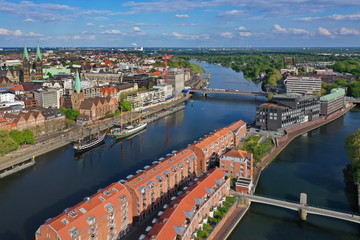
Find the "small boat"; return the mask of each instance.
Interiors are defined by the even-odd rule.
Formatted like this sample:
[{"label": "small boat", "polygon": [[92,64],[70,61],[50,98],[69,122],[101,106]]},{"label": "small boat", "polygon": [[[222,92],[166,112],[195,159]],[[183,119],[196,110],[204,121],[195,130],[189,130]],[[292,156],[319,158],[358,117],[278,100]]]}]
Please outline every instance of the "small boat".
[{"label": "small boat", "polygon": [[98,146],[104,142],[105,137],[107,133],[107,130],[105,133],[101,134],[99,133],[94,137],[87,141],[85,141],[76,143],[75,142],[73,146],[75,153],[82,153],[97,146]]},{"label": "small boat", "polygon": [[110,134],[118,139],[123,138],[125,138],[132,135],[137,133],[146,128],[147,124],[148,123],[141,123],[143,124],[135,125],[131,125],[127,127],[123,130],[120,129],[122,128],[114,128],[110,133]]}]

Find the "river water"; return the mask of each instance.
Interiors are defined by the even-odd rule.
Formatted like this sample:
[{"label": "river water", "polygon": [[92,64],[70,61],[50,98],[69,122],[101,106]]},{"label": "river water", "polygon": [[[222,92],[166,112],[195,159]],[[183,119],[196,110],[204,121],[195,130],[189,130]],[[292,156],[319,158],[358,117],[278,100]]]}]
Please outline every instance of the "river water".
[{"label": "river water", "polygon": [[[239,119],[249,122],[255,121],[255,107],[266,100],[262,98],[222,95],[210,95],[206,98],[196,96],[186,103],[186,109],[149,124],[147,130],[134,138],[124,141],[114,141],[110,138],[106,138],[106,143],[82,156],[76,158],[70,145],[38,157],[35,165],[21,172],[0,180],[0,240],[33,239],[35,231],[46,219],[56,216],[66,208],[75,205],[85,197],[94,194],[98,189],[118,180],[122,179],[172,151],[181,149],[211,131],[225,126]],[[343,146],[344,137],[360,126],[360,112],[353,111],[347,114],[342,118],[314,132],[310,135],[297,138],[263,173],[257,189],[257,193],[275,197],[297,200],[300,192],[306,192],[310,203],[322,206],[345,210],[351,209],[351,197],[346,190],[342,170],[348,162]],[[229,239],[359,239],[359,230],[358,225],[324,218],[310,216],[308,222],[300,222],[295,212],[254,204]],[[252,90],[260,90],[260,86],[244,79],[242,74],[217,65],[199,63],[212,75],[210,87],[217,88]]]}]

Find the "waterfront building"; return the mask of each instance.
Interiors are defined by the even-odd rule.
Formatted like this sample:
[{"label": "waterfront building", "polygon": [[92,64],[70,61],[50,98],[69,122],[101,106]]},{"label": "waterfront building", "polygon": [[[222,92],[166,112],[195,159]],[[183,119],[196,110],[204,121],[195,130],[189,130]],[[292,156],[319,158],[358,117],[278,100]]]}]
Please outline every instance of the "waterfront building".
[{"label": "waterfront building", "polygon": [[236,149],[232,149],[220,157],[220,168],[225,171],[226,175],[228,176],[232,175],[236,180],[236,191],[244,193],[249,193],[251,189],[252,185],[253,175],[253,158],[252,154],[245,151]]},{"label": "waterfront building", "polygon": [[209,171],[202,176],[181,195],[171,202],[170,206],[163,214],[147,235],[146,239],[156,239],[160,240],[175,239],[181,239],[185,240],[194,239],[197,231],[202,225],[204,221],[211,215],[213,210],[229,195],[230,185],[230,179],[226,177],[224,171],[218,168]]},{"label": "waterfront building", "polygon": [[327,116],[337,111],[342,109],[345,105],[345,89],[341,88],[336,88],[331,90],[331,93],[320,97],[321,109],[321,110],[320,114],[323,116]]},{"label": "waterfront building", "polygon": [[137,83],[140,88],[143,87],[148,88],[150,82],[154,82],[154,78],[147,74],[125,74],[123,77],[123,82],[133,83]]},{"label": "waterfront building", "polygon": [[60,106],[60,89],[52,89],[48,88],[50,89],[38,89],[33,91],[35,99],[38,104],[38,106],[46,108],[50,107],[54,107],[59,108]]},{"label": "waterfront building", "polygon": [[184,88],[186,86],[184,85],[185,79],[185,74],[183,69],[174,68],[170,68],[168,71],[168,84],[172,85],[173,89],[175,95],[179,94]]},{"label": "waterfront building", "polygon": [[235,146],[239,145],[242,140],[243,140],[247,133],[246,124],[244,121],[240,120],[233,123],[226,127],[228,129],[233,132],[234,140],[234,144]]},{"label": "waterfront building", "polygon": [[125,185],[131,194],[133,202],[132,207],[133,216],[135,221],[140,221],[143,219],[158,207],[190,182],[196,175],[196,156],[194,152],[189,149],[185,149],[178,152],[174,152],[165,159],[155,162],[151,167],[145,165],[144,170],[139,170],[135,176],[129,175]]},{"label": "waterfront building", "polygon": [[320,92],[321,88],[321,78],[309,77],[296,77],[290,76],[292,77],[287,77],[284,82],[285,83],[286,93],[293,93],[308,94],[312,94],[315,92]]},{"label": "waterfront building", "polygon": [[131,102],[134,109],[146,106],[156,102],[164,101],[165,99],[165,93],[163,89],[155,89],[151,91],[142,91],[134,93],[128,96],[127,95],[127,100]]},{"label": "waterfront building", "polygon": [[118,239],[126,234],[132,222],[132,197],[127,189],[121,183],[114,183],[103,189],[101,189],[95,194],[90,197],[86,197],[82,202],[71,208],[63,210],[64,212],[52,219],[48,219],[45,223],[41,225],[35,234],[36,240],[49,240],[70,239],[74,239],[78,240],[83,239],[102,239],[113,240]]},{"label": "waterfront building", "polygon": [[107,97],[99,97],[89,98],[81,102],[79,109],[80,113],[81,114],[90,116],[89,117],[90,121],[95,121],[109,113],[113,113],[117,110],[118,106],[118,101],[109,96]]},{"label": "waterfront building", "polygon": [[165,99],[169,98],[173,96],[173,89],[172,85],[166,84],[159,84],[155,86],[153,86],[153,90],[159,91],[163,91],[164,93],[164,97]]},{"label": "waterfront building", "polygon": [[204,172],[217,165],[218,165],[218,157],[234,146],[234,139],[233,132],[227,128],[223,128],[209,134],[210,135],[196,141],[191,145],[187,148],[195,152],[197,159],[197,175]]},{"label": "waterfront building", "polygon": [[276,131],[294,126],[298,124],[318,119],[320,114],[320,104],[319,97],[310,95],[304,96],[300,94],[294,93],[289,94],[279,94],[274,96],[272,100],[277,103],[265,103],[257,107],[256,112],[256,125],[265,130]]}]

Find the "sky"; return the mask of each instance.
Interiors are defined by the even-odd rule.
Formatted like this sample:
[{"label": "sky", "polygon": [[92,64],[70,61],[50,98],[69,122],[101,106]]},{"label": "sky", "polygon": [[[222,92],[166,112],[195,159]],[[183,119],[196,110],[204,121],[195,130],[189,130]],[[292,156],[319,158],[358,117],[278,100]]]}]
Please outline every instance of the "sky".
[{"label": "sky", "polygon": [[71,0],[53,1],[47,0],[25,1],[0,0],[0,47],[20,47],[24,45],[33,46],[38,44],[42,47],[154,47],[271,47],[360,47],[360,0],[205,0],[201,1],[183,0],[142,0],[138,1],[114,0]]}]

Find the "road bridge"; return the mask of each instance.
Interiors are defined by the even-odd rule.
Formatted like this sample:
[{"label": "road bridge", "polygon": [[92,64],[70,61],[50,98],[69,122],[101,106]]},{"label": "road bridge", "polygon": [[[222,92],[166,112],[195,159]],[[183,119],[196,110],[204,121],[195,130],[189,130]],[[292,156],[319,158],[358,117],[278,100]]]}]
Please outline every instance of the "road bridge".
[{"label": "road bridge", "polygon": [[300,203],[286,200],[281,200],[257,195],[236,193],[232,193],[238,196],[247,199],[251,202],[253,202],[275,206],[292,210],[299,211],[301,220],[306,220],[307,214],[311,214],[329,217],[339,219],[356,223],[360,224],[360,215],[350,212],[345,212],[338,210],[332,210],[307,204],[307,199],[306,194],[302,193],[300,199]]},{"label": "road bridge", "polygon": [[202,96],[206,96],[208,94],[228,94],[237,95],[254,96],[268,96],[268,94],[267,92],[257,91],[249,91],[239,90],[221,89],[210,88],[202,89],[196,89],[194,88],[189,90],[190,93],[200,93],[204,95]]}]

